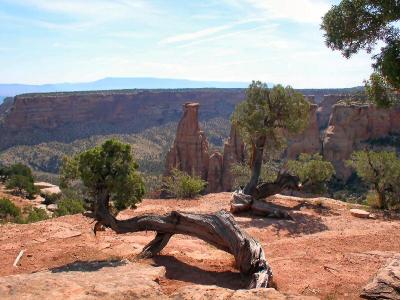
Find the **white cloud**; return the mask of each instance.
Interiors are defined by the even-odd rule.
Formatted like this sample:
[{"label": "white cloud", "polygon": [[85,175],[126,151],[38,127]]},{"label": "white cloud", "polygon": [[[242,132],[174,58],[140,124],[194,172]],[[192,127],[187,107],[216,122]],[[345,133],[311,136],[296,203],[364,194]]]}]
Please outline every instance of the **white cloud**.
[{"label": "white cloud", "polygon": [[224,31],[233,27],[233,25],[222,25],[224,26],[220,26],[212,27],[193,32],[171,36],[160,41],[160,44],[169,44],[183,42],[195,40],[201,38],[202,38],[213,35],[220,32]]},{"label": "white cloud", "polygon": [[320,23],[323,15],[328,11],[331,6],[328,1],[324,0],[242,0],[246,3],[251,5],[258,11],[263,13],[266,18],[271,19],[284,19],[302,23],[311,23],[315,24]]}]

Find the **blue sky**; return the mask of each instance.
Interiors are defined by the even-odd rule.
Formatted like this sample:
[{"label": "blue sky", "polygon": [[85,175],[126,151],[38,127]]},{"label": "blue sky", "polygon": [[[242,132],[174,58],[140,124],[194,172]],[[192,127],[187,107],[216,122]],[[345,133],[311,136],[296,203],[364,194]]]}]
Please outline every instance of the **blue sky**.
[{"label": "blue sky", "polygon": [[347,87],[361,85],[371,72],[371,55],[361,53],[346,61],[339,53],[326,48],[320,26],[321,18],[335,1],[321,0],[18,0],[0,0],[0,83],[45,83],[90,81],[106,77],[141,77],[146,76],[200,80],[241,81],[259,80],[292,85],[297,88]]}]

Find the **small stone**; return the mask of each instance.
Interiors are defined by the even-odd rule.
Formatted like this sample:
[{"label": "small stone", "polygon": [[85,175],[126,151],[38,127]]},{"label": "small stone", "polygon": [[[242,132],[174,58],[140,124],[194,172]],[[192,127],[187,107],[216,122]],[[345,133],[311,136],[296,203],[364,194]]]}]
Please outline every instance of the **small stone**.
[{"label": "small stone", "polygon": [[58,209],[58,205],[56,204],[51,204],[47,206],[47,209],[52,212],[54,212]]},{"label": "small stone", "polygon": [[362,218],[369,218],[370,214],[370,213],[364,210],[358,209],[350,209],[350,213],[355,217]]}]

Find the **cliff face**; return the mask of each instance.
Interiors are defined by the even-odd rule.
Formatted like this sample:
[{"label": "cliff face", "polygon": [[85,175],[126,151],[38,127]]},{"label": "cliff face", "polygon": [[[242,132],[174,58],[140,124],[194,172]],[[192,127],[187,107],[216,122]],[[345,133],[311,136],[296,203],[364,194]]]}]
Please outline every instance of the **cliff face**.
[{"label": "cliff face", "polygon": [[317,110],[317,117],[318,127],[319,129],[323,129],[327,128],[329,121],[330,116],[332,112],[333,106],[339,101],[347,97],[345,96],[347,95],[324,95],[322,101],[319,105],[318,109]]},{"label": "cliff face", "polygon": [[309,121],[308,127],[300,134],[288,137],[288,147],[286,151],[286,157],[289,159],[296,159],[299,154],[304,153],[320,153],[321,149],[321,145],[320,132],[318,128],[317,117],[317,111],[318,105],[312,104],[310,108]]},{"label": "cliff face", "polygon": [[334,106],[330,121],[323,140],[323,154],[324,158],[332,162],[335,167],[338,178],[347,179],[351,174],[351,170],[345,166],[345,162],[350,156],[353,151],[363,149],[362,143],[368,140],[386,136],[390,133],[400,133],[400,108],[390,110],[384,109],[377,109],[376,107],[365,105],[341,105],[339,104]]},{"label": "cliff face", "polygon": [[[236,104],[244,99],[244,90],[238,89],[194,89],[189,90],[126,91],[46,94],[39,95],[29,94],[15,97],[11,107],[7,107],[8,113],[0,113],[0,119],[4,119],[0,127],[0,150],[19,144],[26,144],[30,145],[53,140],[68,142],[78,138],[82,138],[97,134],[124,133],[139,132],[147,128],[161,125],[179,120],[181,109],[181,105],[190,99],[203,105],[200,116],[204,120],[217,117],[229,118]],[[0,111],[6,108],[4,104],[0,106]]]}]

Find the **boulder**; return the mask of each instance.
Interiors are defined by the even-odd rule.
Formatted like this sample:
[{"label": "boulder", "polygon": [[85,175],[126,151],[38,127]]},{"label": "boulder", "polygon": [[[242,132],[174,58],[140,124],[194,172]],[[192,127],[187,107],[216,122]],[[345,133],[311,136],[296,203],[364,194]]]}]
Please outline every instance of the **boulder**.
[{"label": "boulder", "polygon": [[58,209],[58,205],[56,204],[51,204],[47,206],[47,210],[52,211],[50,212],[54,212]]},{"label": "boulder", "polygon": [[369,212],[364,210],[358,209],[350,209],[350,212],[352,216],[360,218],[369,218],[370,214]]},{"label": "boulder", "polygon": [[383,299],[400,300],[400,255],[396,256],[390,260],[388,264],[380,269],[377,274],[372,281],[364,287],[362,292],[360,296],[366,299]]},{"label": "boulder", "polygon": [[126,299],[168,299],[162,291],[160,286],[156,281],[166,273],[164,267],[154,267],[137,263],[127,263],[123,261],[106,261],[102,262],[88,262],[76,263],[48,271],[29,274],[16,275],[4,277],[0,277],[0,299],[6,300],[17,299]]}]

